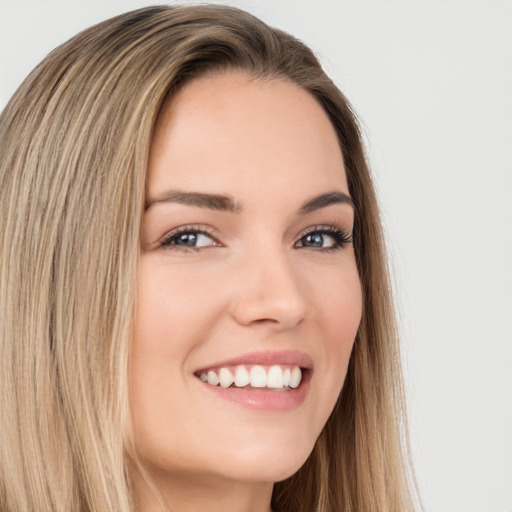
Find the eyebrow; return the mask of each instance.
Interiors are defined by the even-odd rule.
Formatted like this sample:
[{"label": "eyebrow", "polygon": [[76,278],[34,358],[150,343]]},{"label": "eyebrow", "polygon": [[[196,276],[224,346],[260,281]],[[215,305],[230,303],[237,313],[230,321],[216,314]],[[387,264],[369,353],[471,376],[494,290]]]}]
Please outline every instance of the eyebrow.
[{"label": "eyebrow", "polygon": [[338,204],[347,204],[354,208],[354,203],[350,196],[342,192],[338,191],[332,191],[313,198],[307,201],[300,207],[299,212],[301,214],[305,214],[310,213],[319,209],[327,207],[331,205]]},{"label": "eyebrow", "polygon": [[[196,207],[220,211],[235,213],[241,213],[243,209],[231,196],[225,195],[196,192],[188,192],[176,190],[171,190],[150,201],[146,204],[145,211],[155,204],[173,202]],[[320,195],[306,201],[299,209],[299,214],[303,215],[336,204],[347,204],[354,208],[354,203],[350,196],[340,191],[332,191]]]},{"label": "eyebrow", "polygon": [[236,213],[240,213],[242,209],[240,205],[236,203],[232,197],[225,195],[195,192],[187,192],[176,190],[172,190],[166,192],[160,196],[148,202],[145,209],[149,209],[153,204],[172,202],[214,210]]}]

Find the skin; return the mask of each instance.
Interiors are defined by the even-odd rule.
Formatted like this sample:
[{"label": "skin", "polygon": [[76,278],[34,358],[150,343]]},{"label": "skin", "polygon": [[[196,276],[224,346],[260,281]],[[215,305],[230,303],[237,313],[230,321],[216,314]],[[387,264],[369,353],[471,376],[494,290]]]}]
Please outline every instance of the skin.
[{"label": "skin", "polygon": [[[320,247],[312,247],[304,237],[318,226],[332,226],[351,232],[354,214],[351,204],[337,203],[300,214],[300,206],[313,197],[335,190],[349,195],[342,155],[333,127],[321,107],[308,93],[284,79],[264,80],[252,79],[242,72],[230,72],[198,79],[186,85],[163,106],[152,141],[148,173],[147,204],[143,224],[136,321],[129,376],[134,435],[137,453],[165,502],[179,512],[206,511],[269,512],[273,483],[291,475],[304,463],[328,418],[343,385],[362,310],[361,290],[352,244],[334,249],[335,239],[324,233]],[[299,350],[311,356],[314,366],[308,394],[301,405],[289,411],[260,411],[212,395],[193,372],[223,360],[260,350]],[[239,208],[235,213],[163,200],[169,190],[229,195]],[[135,468],[132,477],[138,510],[146,512],[161,510],[158,500]],[[183,247],[167,235],[183,225],[209,232],[199,238],[201,247]]]}]

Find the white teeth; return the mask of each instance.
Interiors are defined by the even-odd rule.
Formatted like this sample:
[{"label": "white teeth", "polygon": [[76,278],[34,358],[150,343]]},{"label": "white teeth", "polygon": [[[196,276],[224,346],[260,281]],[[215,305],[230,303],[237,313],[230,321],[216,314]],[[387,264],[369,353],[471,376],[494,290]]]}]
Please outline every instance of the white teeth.
[{"label": "white teeth", "polygon": [[232,373],[226,368],[221,368],[219,372],[219,380],[221,387],[226,388],[232,385],[234,381],[234,379]]},{"label": "white teeth", "polygon": [[267,387],[271,388],[275,388],[275,389],[283,387],[283,372],[280,366],[274,365],[269,370],[267,376]]},{"label": "white teeth", "polygon": [[211,370],[199,373],[199,377],[202,381],[214,386],[220,385],[223,388],[227,388],[233,385],[239,388],[245,387],[249,385],[254,388],[287,389],[293,389],[298,387],[302,379],[302,371],[297,365],[291,369],[288,367],[284,369],[279,365],[273,365],[267,370],[262,365],[253,365],[249,372],[242,364],[236,367],[234,374],[226,367],[222,367],[217,371]]},{"label": "white teeth", "polygon": [[237,366],[237,367],[235,371],[234,382],[236,387],[243,387],[247,386],[250,382],[249,373],[244,366]]},{"label": "white teeth", "polygon": [[283,372],[283,385],[286,387],[288,387],[290,382],[291,372],[289,368],[286,368]]},{"label": "white teeth", "polygon": [[265,370],[262,366],[256,365],[251,368],[249,375],[250,379],[250,383],[252,387],[259,388],[266,387],[267,383],[267,375]]},{"label": "white teeth", "polygon": [[209,371],[207,375],[207,380],[208,384],[215,386],[219,383],[219,379],[217,375],[214,371]]},{"label": "white teeth", "polygon": [[299,385],[301,381],[302,377],[302,373],[299,367],[294,367],[292,371],[291,370],[291,375],[289,385],[292,388],[297,388]]}]

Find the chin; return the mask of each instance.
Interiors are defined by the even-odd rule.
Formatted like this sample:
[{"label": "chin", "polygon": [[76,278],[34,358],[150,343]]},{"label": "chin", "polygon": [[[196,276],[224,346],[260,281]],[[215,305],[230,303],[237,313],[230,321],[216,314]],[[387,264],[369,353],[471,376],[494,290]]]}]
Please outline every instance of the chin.
[{"label": "chin", "polygon": [[241,450],[234,452],[230,458],[229,467],[236,469],[231,476],[236,479],[248,481],[277,482],[287,479],[299,470],[305,462],[311,453],[314,447],[314,442],[300,443],[296,439],[292,439],[287,443],[268,443],[256,442],[252,445]]}]

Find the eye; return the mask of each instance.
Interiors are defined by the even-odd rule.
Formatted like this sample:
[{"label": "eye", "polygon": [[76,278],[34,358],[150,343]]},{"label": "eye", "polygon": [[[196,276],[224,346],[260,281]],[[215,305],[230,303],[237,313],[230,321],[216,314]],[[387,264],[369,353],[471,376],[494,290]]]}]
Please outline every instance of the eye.
[{"label": "eye", "polygon": [[352,239],[351,233],[345,231],[332,226],[328,227],[316,227],[300,237],[294,247],[302,247],[311,249],[326,250],[340,249],[353,242]]},{"label": "eye", "polygon": [[160,244],[163,248],[167,249],[188,250],[186,249],[197,250],[208,247],[221,245],[213,239],[214,238],[204,231],[194,228],[188,227],[184,227],[167,234],[162,240]]}]

